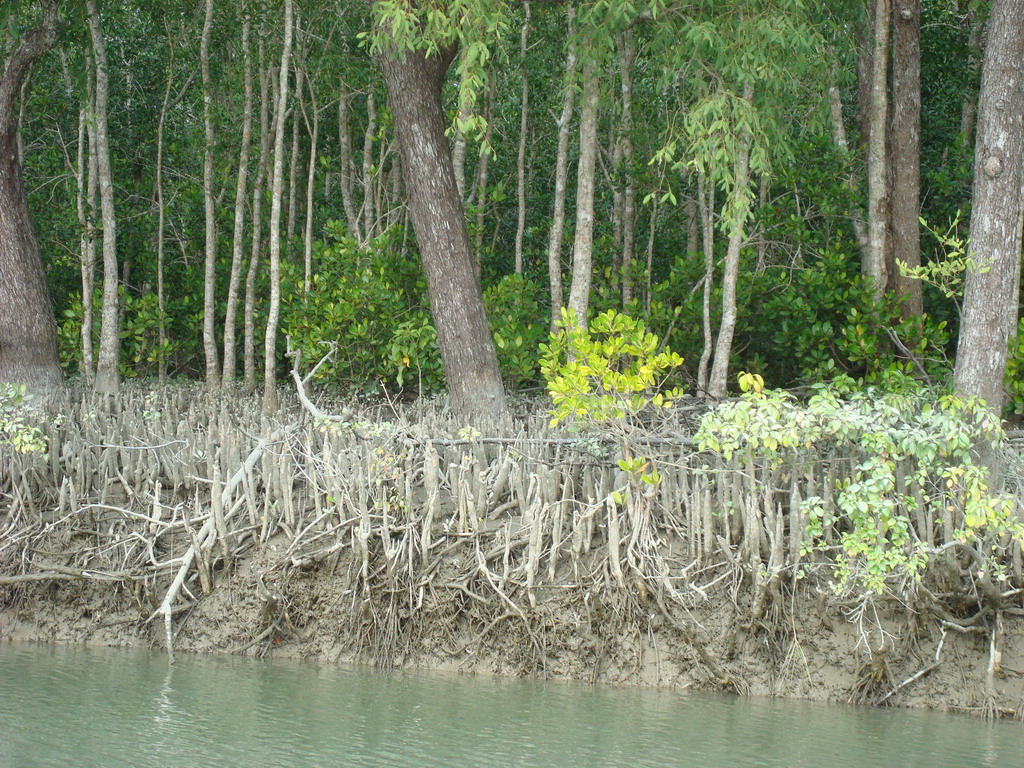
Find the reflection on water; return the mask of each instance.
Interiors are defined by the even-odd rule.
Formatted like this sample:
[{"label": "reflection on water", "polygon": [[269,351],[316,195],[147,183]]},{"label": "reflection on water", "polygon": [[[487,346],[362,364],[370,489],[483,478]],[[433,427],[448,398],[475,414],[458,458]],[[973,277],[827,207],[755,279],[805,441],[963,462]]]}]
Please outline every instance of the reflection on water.
[{"label": "reflection on water", "polygon": [[346,670],[301,662],[182,656],[172,669],[162,655],[120,650],[0,646],[0,766],[7,768],[115,766],[195,767],[400,766],[625,766],[764,767],[901,766],[907,767],[1024,766],[1024,730],[1018,723],[990,723],[938,713],[863,709],[805,703],[694,695],[678,692]]}]

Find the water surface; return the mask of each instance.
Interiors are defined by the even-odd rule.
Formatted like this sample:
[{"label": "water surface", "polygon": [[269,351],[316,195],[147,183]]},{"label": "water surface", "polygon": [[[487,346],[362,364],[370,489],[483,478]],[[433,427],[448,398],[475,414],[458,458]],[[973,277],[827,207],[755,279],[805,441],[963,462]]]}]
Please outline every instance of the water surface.
[{"label": "water surface", "polygon": [[1024,728],[1018,723],[993,723],[947,714],[689,694],[684,692],[354,670],[294,661],[180,655],[172,668],[161,655],[141,651],[0,645],[0,765],[4,768],[90,767],[239,768],[318,766],[446,766],[510,766],[568,768],[577,766],[690,767],[763,766],[767,768],[890,766],[936,768],[975,766],[1024,767]]}]

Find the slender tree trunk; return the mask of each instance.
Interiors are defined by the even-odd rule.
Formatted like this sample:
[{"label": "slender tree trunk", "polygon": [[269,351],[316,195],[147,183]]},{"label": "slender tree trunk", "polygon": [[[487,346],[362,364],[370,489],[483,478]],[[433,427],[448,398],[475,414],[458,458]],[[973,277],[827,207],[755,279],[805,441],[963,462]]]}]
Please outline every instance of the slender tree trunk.
[{"label": "slender tree trunk", "polygon": [[354,201],[354,172],[352,156],[349,97],[344,80],[340,85],[338,105],[339,157],[339,184],[343,207],[350,237],[357,241],[361,241],[358,219]]},{"label": "slender tree trunk", "polygon": [[477,417],[505,412],[504,391],[482,299],[482,293],[472,255],[463,207],[459,198],[451,152],[445,133],[446,124],[440,91],[455,52],[453,48],[428,57],[422,51],[384,51],[381,60],[401,156],[402,171],[414,230],[420,249],[437,337],[453,409],[460,414]]},{"label": "slender tree trunk", "polygon": [[278,97],[274,138],[274,167],[272,177],[271,208],[269,237],[270,245],[270,303],[268,311],[264,350],[264,408],[269,411],[277,409],[276,371],[277,355],[276,346],[280,306],[281,216],[284,174],[284,137],[289,85],[289,71],[293,34],[293,0],[285,0],[284,38],[280,62]]},{"label": "slender tree trunk", "polygon": [[[841,97],[838,86],[833,85],[829,88],[830,110],[833,141],[846,158],[850,157],[850,151],[843,118]],[[867,231],[858,205],[857,209],[851,212],[850,219],[856,241],[863,261],[868,258],[868,242]],[[852,167],[846,178],[846,186],[850,192],[851,202],[857,198],[857,184]]]},{"label": "slender tree trunk", "polygon": [[270,142],[269,109],[270,102],[269,93],[270,72],[264,66],[264,45],[261,37],[258,50],[260,70],[260,152],[256,176],[252,191],[252,234],[250,255],[245,284],[243,350],[244,387],[248,392],[256,388],[255,334],[255,282],[259,266],[259,257],[262,240],[262,209]]},{"label": "slender tree trunk", "polygon": [[711,312],[711,299],[714,276],[714,228],[715,188],[714,184],[708,184],[704,174],[699,172],[698,181],[699,211],[700,211],[703,249],[705,268],[702,284],[702,313],[703,347],[698,365],[697,382],[698,391],[703,395],[708,395],[708,371],[714,342]]},{"label": "slender tree trunk", "polygon": [[[95,189],[95,175],[92,160],[94,156],[91,145],[91,131],[87,130],[89,108],[83,107],[79,113],[79,122],[76,171],[76,207],[80,230],[79,247],[83,313],[81,334],[82,350],[82,363],[80,367],[80,374],[84,383],[92,385],[94,372],[93,323],[93,300],[95,276],[95,244],[90,210]],[[91,103],[93,90],[90,68],[87,64],[87,101]]]},{"label": "slender tree trunk", "polygon": [[583,327],[587,325],[592,271],[595,174],[596,169],[599,84],[596,62],[589,58],[584,65],[583,78],[583,91],[580,112],[580,157],[577,172],[576,219],[573,254],[572,276],[568,306],[575,314],[578,323]]},{"label": "slender tree trunk", "polygon": [[217,233],[213,182],[214,162],[213,153],[215,140],[212,115],[212,87],[209,60],[209,48],[213,22],[214,0],[205,0],[205,16],[200,45],[200,65],[202,74],[204,131],[205,135],[203,183],[205,226],[205,247],[203,344],[206,368],[207,387],[212,390],[220,387],[221,373],[218,358],[215,330],[216,312],[216,287]]},{"label": "slender tree trunk", "polygon": [[893,52],[892,105],[890,129],[891,143],[890,149],[891,165],[890,243],[888,271],[890,288],[906,299],[901,306],[901,315],[905,318],[918,317],[924,313],[920,280],[904,276],[895,261],[900,261],[912,268],[920,265],[919,193],[920,183],[920,120],[921,98],[920,0],[895,0],[893,11]]},{"label": "slender tree trunk", "polygon": [[625,309],[633,299],[634,290],[633,281],[633,271],[636,209],[635,198],[635,181],[633,169],[633,146],[632,103],[633,81],[632,72],[636,55],[636,45],[633,29],[627,29],[622,33],[619,60],[620,65],[622,109],[620,125],[620,134],[623,193],[622,208],[622,304]]},{"label": "slender tree trunk", "polygon": [[120,348],[117,242],[117,234],[107,118],[109,85],[106,44],[95,0],[87,0],[87,13],[96,71],[94,113],[97,169],[103,236],[103,264],[104,276],[99,355],[95,385],[98,391],[108,394],[117,393],[120,382],[119,360]]},{"label": "slender tree trunk", "polygon": [[307,73],[305,80],[309,95],[310,109],[312,117],[311,121],[304,115],[307,130],[310,136],[310,150],[307,177],[306,202],[306,219],[303,233],[304,237],[304,280],[303,284],[304,296],[308,294],[311,286],[314,200],[317,148],[319,132],[319,110],[312,82]]},{"label": "slender tree trunk", "polygon": [[553,331],[559,322],[563,305],[562,271],[561,262],[565,214],[566,183],[568,174],[568,149],[575,88],[577,59],[573,43],[575,7],[570,3],[567,10],[568,18],[568,48],[566,62],[566,70],[561,112],[557,122],[558,136],[555,175],[554,204],[547,256],[551,302],[551,326]]},{"label": "slender tree trunk", "polygon": [[1005,399],[1004,380],[1009,338],[1017,330],[1021,253],[1022,166],[1024,162],[1024,4],[1020,0],[993,0],[979,97],[972,214],[970,225],[971,255],[986,269],[972,269],[967,272],[954,378],[955,389],[962,395],[980,397],[999,414]]},{"label": "slender tree trunk", "polygon": [[971,81],[965,91],[961,109],[960,133],[965,146],[972,144],[977,114],[977,92],[973,86],[976,81],[974,78],[979,70],[982,56],[982,40],[985,27],[984,15],[979,7],[981,0],[972,0],[967,14],[967,21],[969,25],[968,50],[968,69],[972,76]]},{"label": "slender tree trunk", "polygon": [[495,92],[495,78],[493,70],[489,76],[489,87],[485,118],[487,122],[484,139],[484,147],[479,156],[477,172],[475,176],[472,193],[470,197],[474,200],[477,211],[476,216],[476,228],[474,250],[478,272],[481,267],[481,256],[482,250],[485,210],[487,203],[487,189],[489,174],[490,145],[492,140],[494,117],[493,112]]},{"label": "slender tree trunk", "polygon": [[[736,218],[731,223],[731,229],[726,254],[722,282],[722,313],[707,390],[711,398],[720,399],[726,396],[729,366],[737,314],[736,295],[741,247],[745,239],[745,222],[749,208],[750,195],[749,188],[749,167],[751,140],[750,132],[741,132],[738,143],[734,174],[733,200],[729,207]],[[753,99],[752,86],[746,85],[743,98],[748,102]]]},{"label": "slender tree trunk", "polygon": [[228,387],[234,386],[236,375],[236,322],[244,243],[245,203],[247,192],[248,170],[253,110],[253,87],[252,64],[249,39],[252,19],[247,15],[243,18],[242,35],[244,79],[244,92],[242,134],[235,193],[235,202],[231,268],[228,290],[224,327],[223,354],[223,386]]},{"label": "slender tree trunk", "polygon": [[61,383],[56,327],[22,179],[22,171],[18,156],[18,116],[15,103],[19,96],[23,81],[32,62],[49,50],[56,43],[58,27],[57,2],[40,2],[42,15],[38,25],[22,35],[15,49],[6,57],[0,77],[0,382],[23,384],[44,396]]},{"label": "slender tree trunk", "polygon": [[376,214],[374,209],[373,188],[373,142],[376,136],[377,126],[376,105],[374,95],[371,91],[367,97],[367,123],[362,152],[362,170],[361,183],[363,194],[362,208],[363,232],[360,242],[365,247],[373,236],[373,226]]},{"label": "slender tree trunk", "polygon": [[[304,91],[303,72],[300,66],[296,66],[294,74],[295,79],[294,102],[292,109],[292,134],[291,149],[289,157],[289,175],[287,221],[286,229],[287,233],[286,245],[288,254],[291,254],[292,245],[295,233],[298,190],[299,142],[300,131],[299,118],[299,109],[301,109]],[[298,16],[296,16],[295,31],[296,36],[301,36],[301,26]],[[301,59],[301,48],[296,46],[296,58]]]},{"label": "slender tree trunk", "polygon": [[888,83],[888,66],[891,8],[891,0],[874,0],[874,29],[871,78],[870,105],[870,124],[868,142],[868,247],[862,266],[862,273],[872,279],[876,297],[880,298],[887,285],[887,258],[889,210],[887,161]]},{"label": "slender tree trunk", "polygon": [[516,275],[522,275],[524,270],[523,248],[526,222],[526,153],[528,128],[529,84],[527,69],[528,40],[530,20],[530,2],[523,2],[524,20],[521,30],[520,45],[521,64],[520,68],[521,88],[521,106],[517,163],[517,219],[514,257],[515,271]]}]

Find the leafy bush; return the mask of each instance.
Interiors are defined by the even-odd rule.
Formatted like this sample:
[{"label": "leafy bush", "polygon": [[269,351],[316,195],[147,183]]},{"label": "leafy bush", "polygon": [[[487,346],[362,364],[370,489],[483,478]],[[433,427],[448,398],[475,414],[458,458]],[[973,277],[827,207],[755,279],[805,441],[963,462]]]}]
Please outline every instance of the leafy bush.
[{"label": "leafy bush", "polygon": [[538,300],[541,290],[537,283],[512,273],[484,291],[484,303],[492,333],[500,367],[507,387],[512,389],[537,381],[539,369],[539,346],[547,334]]},{"label": "leafy bush", "polygon": [[988,469],[973,460],[978,443],[996,444],[1004,437],[998,418],[978,401],[928,389],[909,377],[892,374],[886,378],[885,387],[862,387],[844,375],[831,384],[815,385],[813,395],[804,403],[789,392],[751,389],[737,401],[722,404],[705,416],[694,439],[699,447],[730,459],[736,454],[754,455],[772,463],[795,457],[817,460],[839,457],[849,462],[850,472],[839,484],[835,508],[829,510],[821,498],[806,499],[803,507],[809,518],[807,550],[822,546],[826,528],[839,529],[841,550],[836,560],[837,590],[852,586],[879,593],[896,577],[909,576],[918,580],[933,551],[927,549],[928,533],[914,527],[922,509],[934,520],[951,520],[956,530],[948,531],[950,545],[972,546],[988,572],[1001,568],[998,557],[991,556],[1003,550],[1010,537],[1024,541],[1024,527],[1015,515],[1015,501],[1009,496],[993,493],[988,486]]}]

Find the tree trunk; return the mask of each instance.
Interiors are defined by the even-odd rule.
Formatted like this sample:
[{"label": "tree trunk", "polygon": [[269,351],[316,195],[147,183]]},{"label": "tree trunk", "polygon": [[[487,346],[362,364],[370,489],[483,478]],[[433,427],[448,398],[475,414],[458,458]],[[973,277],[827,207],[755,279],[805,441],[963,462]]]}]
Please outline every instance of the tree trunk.
[{"label": "tree trunk", "polygon": [[[298,180],[299,150],[299,121],[298,108],[303,97],[303,71],[297,67],[294,74],[295,79],[294,104],[291,111],[292,115],[292,136],[291,149],[289,157],[289,178],[286,235],[286,242],[287,254],[291,254],[292,244],[295,233]],[[297,20],[296,25],[296,33],[299,34],[299,25]]]},{"label": "tree trunk", "polygon": [[[833,141],[847,159],[851,156],[843,117],[841,97],[838,86],[832,85],[829,89],[830,109]],[[867,231],[858,206],[851,213],[850,219],[856,241],[863,260],[867,258],[868,248]],[[857,198],[857,185],[852,167],[846,178],[846,185],[851,194],[851,205],[855,205],[853,201]]]},{"label": "tree trunk", "polygon": [[[79,127],[76,176],[76,207],[80,230],[79,246],[83,312],[81,333],[82,349],[82,360],[79,372],[83,382],[92,385],[94,372],[93,321],[93,302],[95,278],[95,242],[90,208],[95,197],[96,186],[94,161],[95,155],[92,148],[92,132],[88,127],[89,107],[82,107],[79,114]],[[87,103],[91,103],[93,92],[91,66],[87,63]]]},{"label": "tree trunk", "polygon": [[893,10],[893,54],[892,105],[890,129],[891,182],[890,211],[889,288],[905,299],[901,307],[901,315],[905,318],[919,317],[923,312],[921,281],[903,276],[896,263],[897,259],[912,268],[920,265],[919,195],[920,179],[920,120],[921,98],[920,66],[921,60],[920,37],[920,0],[896,0]]},{"label": "tree trunk", "polygon": [[361,212],[363,223],[362,235],[359,239],[361,245],[365,247],[369,242],[373,235],[375,216],[373,192],[373,143],[377,129],[376,118],[376,105],[374,95],[371,90],[367,97],[367,123],[362,152],[362,169],[361,184],[363,195]]},{"label": "tree trunk", "polygon": [[223,386],[234,386],[236,374],[236,322],[244,242],[245,201],[246,197],[253,108],[253,88],[252,65],[249,40],[251,25],[250,17],[246,15],[243,21],[242,36],[244,79],[244,93],[242,135],[236,184],[231,270],[229,281],[224,328],[223,351]]},{"label": "tree trunk", "polygon": [[284,175],[284,135],[287,116],[287,104],[289,85],[289,70],[293,33],[293,0],[285,0],[284,38],[280,62],[278,96],[274,137],[274,165],[272,177],[271,208],[269,237],[270,265],[270,302],[268,310],[264,349],[264,408],[269,411],[277,409],[276,370],[277,358],[276,343],[280,309],[281,216]]},{"label": "tree trunk", "polygon": [[526,218],[526,175],[525,171],[528,124],[529,84],[527,73],[528,36],[530,21],[530,2],[523,2],[524,20],[521,30],[520,45],[521,64],[520,68],[521,88],[521,105],[519,139],[517,159],[517,219],[514,257],[515,271],[516,275],[522,275],[524,270],[523,247]]},{"label": "tree trunk", "polygon": [[599,84],[596,62],[591,58],[585,62],[583,76],[583,91],[580,112],[580,157],[577,171],[576,216],[570,294],[568,304],[569,309],[574,312],[579,326],[587,327],[592,269],[595,176],[596,167]]},{"label": "tree trunk", "polygon": [[25,192],[18,155],[18,120],[16,104],[22,83],[32,62],[51,48],[56,43],[58,26],[57,2],[41,2],[42,16],[38,26],[24,33],[13,52],[7,56],[0,78],[0,382],[23,384],[44,395],[60,384],[62,378],[59,364],[56,327]]},{"label": "tree trunk", "polygon": [[109,82],[105,40],[95,0],[87,0],[87,12],[96,72],[94,114],[96,154],[103,237],[103,261],[104,275],[100,338],[100,347],[95,386],[101,393],[112,394],[118,392],[120,381],[119,361],[120,349],[117,242],[117,235],[107,119]]},{"label": "tree trunk", "polygon": [[259,266],[259,257],[262,240],[262,209],[269,152],[270,135],[269,116],[269,84],[272,74],[263,66],[264,58],[264,46],[261,38],[258,49],[260,72],[260,152],[256,176],[252,191],[252,230],[250,256],[245,285],[243,347],[243,385],[248,392],[254,390],[256,385],[255,342],[255,282]]},{"label": "tree trunk", "polygon": [[977,94],[973,86],[980,64],[983,32],[985,28],[984,14],[979,7],[981,0],[972,0],[967,15],[967,21],[969,25],[968,48],[968,70],[971,75],[971,80],[966,89],[961,108],[960,132],[965,146],[969,145],[973,140],[973,136],[977,114]]},{"label": "tree trunk", "polygon": [[568,19],[568,48],[562,105],[562,109],[557,123],[558,135],[555,176],[554,204],[547,256],[551,302],[551,327],[553,331],[560,320],[563,299],[561,257],[565,217],[565,203],[566,183],[568,172],[568,147],[575,89],[577,59],[573,43],[575,10],[573,5],[569,4],[567,9]]},{"label": "tree trunk", "polygon": [[[730,222],[730,232],[722,278],[722,313],[708,385],[708,396],[721,400],[727,392],[728,372],[737,314],[736,295],[741,247],[745,239],[745,222],[750,203],[749,182],[749,163],[752,136],[744,130],[739,137],[734,171],[733,200],[730,207],[736,220]],[[753,99],[752,86],[746,85],[744,91],[744,99],[749,102]]]},{"label": "tree trunk", "polygon": [[310,108],[312,115],[311,125],[304,112],[304,119],[310,138],[310,150],[307,174],[306,205],[306,218],[303,233],[304,246],[303,250],[304,278],[303,286],[304,296],[308,294],[311,286],[312,264],[314,197],[318,136],[319,138],[319,110],[312,82],[307,73],[305,80],[309,94]]},{"label": "tree trunk", "polygon": [[349,113],[349,95],[345,83],[341,81],[338,105],[339,161],[339,183],[343,207],[350,237],[359,242],[360,238],[358,219],[354,203],[354,172],[352,154]]},{"label": "tree trunk", "polygon": [[966,277],[963,308],[954,377],[955,388],[961,395],[981,397],[998,414],[1004,402],[1004,380],[1009,337],[1015,332],[1018,313],[1021,249],[1022,161],[1024,157],[1024,1],[1018,0],[994,0],[990,18],[979,99],[970,239],[972,257],[986,270],[970,269]]},{"label": "tree trunk", "polygon": [[698,189],[703,251],[705,267],[703,280],[702,309],[703,349],[698,363],[697,384],[698,391],[703,395],[708,395],[708,367],[710,363],[714,340],[713,335],[711,311],[711,299],[714,275],[714,229],[715,185],[709,182],[701,171],[698,176]]},{"label": "tree trunk", "polygon": [[888,60],[891,0],[874,0],[873,41],[871,69],[870,112],[868,138],[868,247],[863,256],[862,273],[873,280],[875,296],[880,299],[887,285],[888,206],[887,141],[888,91]]},{"label": "tree trunk", "polygon": [[445,133],[446,124],[440,91],[455,51],[453,47],[429,58],[421,51],[384,51],[381,60],[399,146],[403,176],[414,230],[420,249],[437,336],[453,410],[465,416],[493,415],[505,411],[504,391],[482,299],[482,293],[471,250],[464,212],[456,185],[451,152]]},{"label": "tree trunk", "polygon": [[636,45],[633,29],[627,29],[622,33],[620,56],[622,111],[620,125],[621,165],[621,176],[623,187],[621,244],[622,250],[622,302],[625,310],[633,299],[634,290],[633,281],[633,270],[636,209],[635,198],[635,181],[633,169],[632,116],[632,95],[633,87],[632,72],[636,55]]},{"label": "tree trunk", "polygon": [[214,6],[213,0],[205,0],[205,15],[200,47],[200,62],[203,92],[203,112],[205,143],[204,147],[203,188],[205,229],[203,345],[206,369],[206,382],[209,389],[213,390],[219,387],[221,379],[215,332],[216,310],[216,280],[217,234],[213,183],[214,161],[213,154],[215,141],[211,107],[212,91],[209,61],[209,47],[212,30]]},{"label": "tree trunk", "polygon": [[478,273],[481,268],[480,258],[482,250],[485,210],[487,203],[487,188],[489,176],[490,147],[493,134],[494,117],[493,112],[496,82],[493,70],[489,73],[488,78],[490,82],[485,113],[485,117],[487,125],[483,142],[483,146],[478,158],[478,167],[470,197],[474,202],[476,209],[476,228],[474,248]]}]

